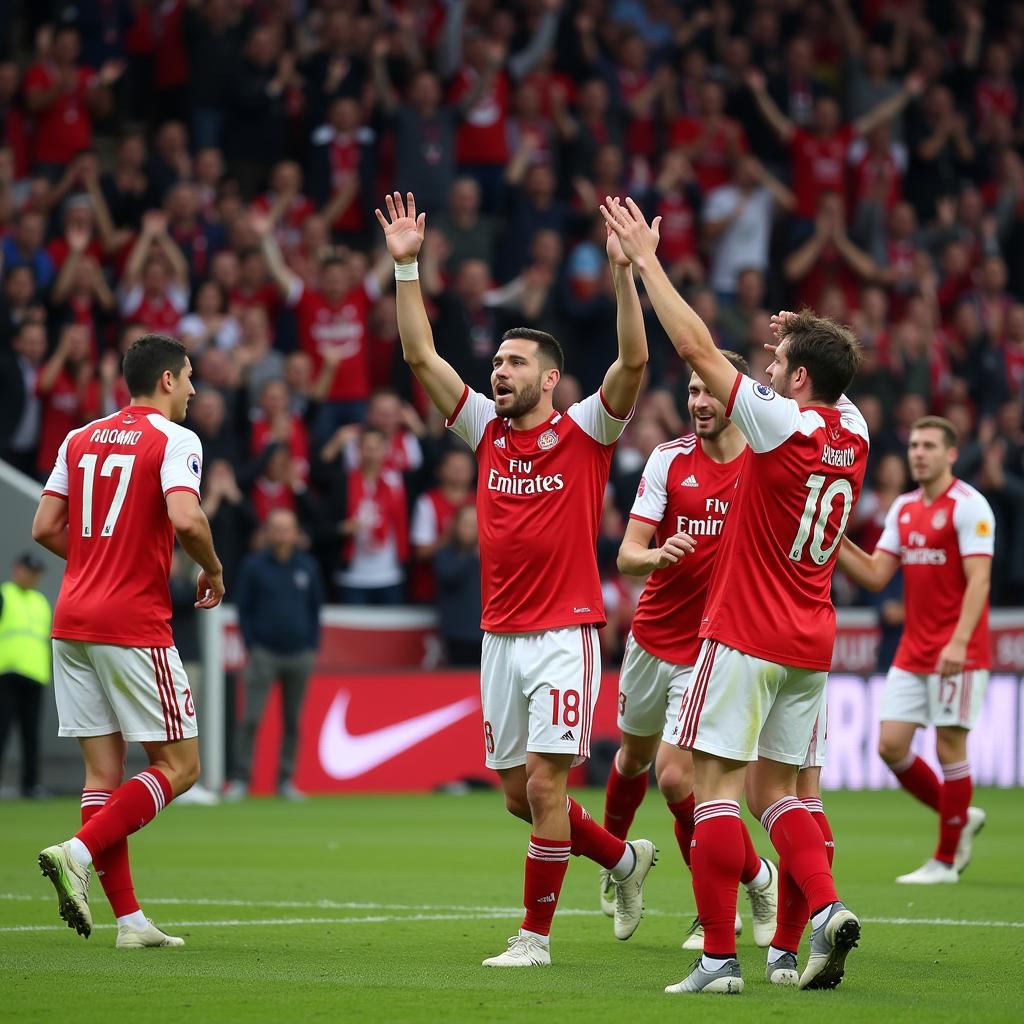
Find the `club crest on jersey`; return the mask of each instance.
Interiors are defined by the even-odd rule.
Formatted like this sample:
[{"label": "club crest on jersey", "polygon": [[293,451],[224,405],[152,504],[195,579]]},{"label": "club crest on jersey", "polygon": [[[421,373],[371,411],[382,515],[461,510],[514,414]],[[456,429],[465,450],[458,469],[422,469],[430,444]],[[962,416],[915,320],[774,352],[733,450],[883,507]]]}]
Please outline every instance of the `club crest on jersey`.
[{"label": "club crest on jersey", "polygon": [[753,387],[754,394],[759,398],[765,401],[772,401],[776,395],[775,391],[769,386],[762,383],[754,382]]},{"label": "club crest on jersey", "polygon": [[558,443],[559,437],[555,430],[547,429],[537,438],[537,445],[542,450],[548,450],[552,448]]},{"label": "club crest on jersey", "polygon": [[646,487],[646,479],[642,476],[637,489],[637,498],[642,497],[645,491]]},{"label": "club crest on jersey", "polygon": [[202,466],[201,457],[196,453],[191,453],[187,459],[187,464],[190,471],[198,480],[201,476],[201,470]]},{"label": "club crest on jersey", "polygon": [[945,527],[948,521],[948,513],[944,510],[938,510],[933,517],[931,523],[933,529],[939,530]]}]

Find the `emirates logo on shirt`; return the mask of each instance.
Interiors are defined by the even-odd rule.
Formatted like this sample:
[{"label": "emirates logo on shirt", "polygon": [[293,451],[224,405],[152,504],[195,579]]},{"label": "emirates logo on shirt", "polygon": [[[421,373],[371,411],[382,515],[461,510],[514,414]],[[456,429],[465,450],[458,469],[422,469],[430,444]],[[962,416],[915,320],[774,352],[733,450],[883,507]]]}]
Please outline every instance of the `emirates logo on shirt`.
[{"label": "emirates logo on shirt", "polygon": [[537,442],[539,448],[546,451],[554,447],[558,442],[559,438],[557,433],[550,429],[545,431],[538,437]]}]

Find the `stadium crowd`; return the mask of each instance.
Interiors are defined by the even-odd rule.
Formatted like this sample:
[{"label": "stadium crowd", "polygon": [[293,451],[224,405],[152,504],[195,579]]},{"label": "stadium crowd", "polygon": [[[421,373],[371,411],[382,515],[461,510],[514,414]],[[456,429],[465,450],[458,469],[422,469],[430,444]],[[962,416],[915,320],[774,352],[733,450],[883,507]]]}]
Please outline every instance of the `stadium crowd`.
[{"label": "stadium crowd", "polygon": [[[564,343],[568,369],[555,398],[562,409],[596,388],[615,351],[615,305],[598,202],[628,193],[661,222],[660,256],[722,346],[744,353],[760,375],[771,310],[807,305],[854,326],[867,355],[854,395],[872,430],[872,463],[850,536],[870,550],[892,498],[908,487],[904,453],[910,424],[929,411],[949,417],[963,437],[956,472],[983,492],[998,516],[992,602],[1024,605],[1024,3],[834,0],[674,3],[669,0],[395,0],[327,0],[297,4],[268,0],[85,1],[26,5],[23,21],[8,18],[0,76],[0,456],[36,477],[46,477],[65,432],[128,402],[118,364],[129,343],[148,330],[180,336],[191,352],[196,390],[188,420],[205,446],[204,500],[230,588],[272,509],[293,508],[333,599],[371,605],[439,601],[451,648],[472,660],[479,601],[472,457],[429,406],[400,357],[390,261],[372,212],[389,189],[412,190],[429,219],[419,270],[439,348],[473,388],[489,393],[490,358],[504,329],[518,324],[549,330]],[[602,528],[610,652],[627,630],[638,583],[615,574],[615,555],[647,455],[686,428],[686,373],[650,314],[651,362],[646,389],[616,454]],[[862,599],[837,576],[837,603]],[[888,595],[883,614],[898,621],[898,595]]]}]

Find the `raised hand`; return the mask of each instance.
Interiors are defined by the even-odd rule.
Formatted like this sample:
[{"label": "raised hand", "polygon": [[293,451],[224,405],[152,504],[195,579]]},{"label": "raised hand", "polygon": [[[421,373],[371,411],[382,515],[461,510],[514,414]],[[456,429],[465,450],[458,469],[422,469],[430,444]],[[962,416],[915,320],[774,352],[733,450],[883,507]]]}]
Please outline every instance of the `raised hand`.
[{"label": "raised hand", "polygon": [[384,231],[385,239],[389,252],[396,263],[410,263],[416,260],[424,239],[425,225],[425,214],[421,213],[417,215],[414,196],[412,192],[407,193],[404,203],[400,193],[396,192],[385,196],[388,218],[377,208],[375,214]]},{"label": "raised hand", "polygon": [[649,226],[639,208],[631,198],[627,197],[624,206],[607,195],[605,203],[599,207],[608,227],[617,235],[623,255],[635,264],[654,257],[659,240],[660,216],[654,218]]},{"label": "raised hand", "polygon": [[[606,222],[607,239],[606,248],[610,264],[614,267],[619,267],[628,268],[632,265],[630,260],[623,251],[621,243],[618,236]],[[619,202],[616,198],[615,202]]]}]

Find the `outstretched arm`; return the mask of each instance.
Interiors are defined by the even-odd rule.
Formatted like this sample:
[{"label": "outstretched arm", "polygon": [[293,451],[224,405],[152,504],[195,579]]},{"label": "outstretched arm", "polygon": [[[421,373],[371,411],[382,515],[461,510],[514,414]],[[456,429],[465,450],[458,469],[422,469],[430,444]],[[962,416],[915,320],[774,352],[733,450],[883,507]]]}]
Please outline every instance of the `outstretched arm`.
[{"label": "outstretched arm", "polygon": [[[617,318],[618,357],[608,370],[603,381],[602,390],[605,400],[615,414],[624,418],[632,410],[639,392],[648,358],[648,349],[642,309],[630,261],[623,252],[617,235],[608,227],[607,232],[607,249],[616,296]],[[652,231],[657,234],[660,217],[654,219]],[[605,197],[610,207],[617,205],[617,200]]]},{"label": "outstretched arm", "polygon": [[856,584],[870,591],[879,592],[890,582],[900,565],[899,557],[878,548],[870,555],[844,536],[838,554],[837,563],[839,568]]},{"label": "outstretched arm", "polygon": [[388,250],[396,265],[396,290],[397,318],[404,359],[422,385],[439,411],[447,418],[454,412],[465,391],[465,384],[452,366],[437,353],[418,280],[417,256],[423,243],[426,214],[420,213],[417,217],[414,195],[409,191],[404,202],[399,192],[386,196],[387,217],[379,208],[374,211],[383,229]]},{"label": "outstretched arm", "polygon": [[796,132],[796,125],[788,118],[778,106],[768,91],[764,74],[753,68],[747,73],[746,80],[755,100],[757,106],[762,116],[772,128],[783,143],[788,143]]},{"label": "outstretched arm", "polygon": [[678,353],[701,378],[711,393],[724,404],[728,403],[738,372],[719,351],[706,325],[676,290],[656,256],[658,234],[648,225],[633,199],[627,198],[624,206],[616,204],[600,206],[606,223],[618,237],[624,254],[639,272],[658,318]]},{"label": "outstretched arm", "polygon": [[259,237],[262,251],[271,275],[280,291],[286,298],[295,294],[301,286],[301,280],[286,264],[274,234],[274,221],[270,216],[250,214],[250,222],[254,230]]}]

